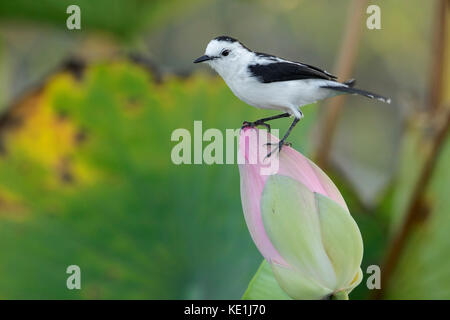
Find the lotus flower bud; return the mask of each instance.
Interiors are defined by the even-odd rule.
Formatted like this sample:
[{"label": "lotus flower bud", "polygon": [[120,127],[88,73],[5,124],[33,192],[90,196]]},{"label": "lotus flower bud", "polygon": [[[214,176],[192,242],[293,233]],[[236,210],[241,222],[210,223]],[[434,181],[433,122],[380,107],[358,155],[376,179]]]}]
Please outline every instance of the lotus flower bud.
[{"label": "lotus flower bud", "polygon": [[[269,175],[261,174],[265,159],[260,160],[255,163],[249,163],[248,159],[254,159],[256,154],[261,154],[261,148],[267,148],[260,140],[260,130],[247,128],[241,131],[240,140],[240,156],[243,160],[239,167],[241,186],[241,198],[245,219],[252,238],[261,253],[271,266],[273,273],[281,288],[293,299],[320,299],[338,296],[348,297],[348,293],[362,281],[362,273],[360,268],[363,252],[363,245],[361,235],[357,225],[351,215],[343,198],[336,187],[320,168],[300,153],[289,147],[284,147],[280,153],[271,156],[278,157],[278,170]],[[279,140],[268,133],[270,141],[275,143]]]}]

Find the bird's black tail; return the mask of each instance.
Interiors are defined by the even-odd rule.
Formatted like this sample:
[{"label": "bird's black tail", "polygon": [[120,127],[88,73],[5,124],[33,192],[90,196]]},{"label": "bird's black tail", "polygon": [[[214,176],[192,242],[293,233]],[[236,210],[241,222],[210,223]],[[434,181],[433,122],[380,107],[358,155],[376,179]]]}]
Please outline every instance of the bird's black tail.
[{"label": "bird's black tail", "polygon": [[356,80],[352,79],[348,81],[343,83],[347,86],[335,86],[331,85],[323,86],[321,87],[324,88],[329,89],[345,93],[352,94],[358,94],[372,99],[376,99],[382,102],[388,103],[389,104],[391,103],[391,99],[375,94],[371,92],[359,89],[353,88],[355,81]]}]

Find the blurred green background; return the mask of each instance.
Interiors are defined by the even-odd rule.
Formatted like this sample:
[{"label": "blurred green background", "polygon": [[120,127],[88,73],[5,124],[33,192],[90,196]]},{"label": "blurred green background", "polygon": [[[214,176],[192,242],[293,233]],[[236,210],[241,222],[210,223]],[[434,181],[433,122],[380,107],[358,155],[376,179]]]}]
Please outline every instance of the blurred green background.
[{"label": "blurred green background", "polygon": [[[241,208],[237,165],[176,165],[171,162],[172,132],[179,127],[193,132],[193,120],[203,120],[203,130],[239,128],[243,120],[254,120],[274,113],[249,107],[235,97],[221,79],[205,67],[191,64],[203,52],[210,38],[224,34],[236,37],[251,48],[333,70],[339,54],[352,1],[261,0],[171,1],[115,0],[111,1],[19,0],[0,3],[0,299],[240,299],[262,260],[247,231]],[[337,123],[328,164],[325,168],[343,194],[363,236],[365,251],[363,263],[364,281],[351,295],[352,299],[384,298],[395,299],[450,299],[450,200],[450,143],[438,138],[440,125],[445,122],[450,98],[449,63],[438,65],[443,75],[433,73],[436,13],[442,1],[381,1],[376,2],[381,8],[382,30],[368,30],[365,26],[366,13],[361,24],[362,33],[352,75],[357,79],[357,86],[393,98],[391,106],[358,97],[347,98]],[[304,108],[305,117],[291,136],[293,147],[314,159],[327,106],[313,105]],[[419,198],[427,207],[411,227],[407,222],[419,179],[430,158],[433,164],[430,179]],[[380,294],[366,288],[366,269],[371,264],[383,265],[387,260],[394,265]],[[66,266],[77,264],[82,271],[82,290],[66,289]],[[77,3],[81,9],[81,30],[66,29],[66,7]],[[434,80],[441,84],[438,111],[429,105],[430,87]],[[408,234],[400,251],[393,250],[393,244],[404,228]],[[287,130],[288,121],[278,120],[272,127]],[[442,43],[448,58],[449,39]],[[395,259],[388,260],[389,253],[394,252]]]}]

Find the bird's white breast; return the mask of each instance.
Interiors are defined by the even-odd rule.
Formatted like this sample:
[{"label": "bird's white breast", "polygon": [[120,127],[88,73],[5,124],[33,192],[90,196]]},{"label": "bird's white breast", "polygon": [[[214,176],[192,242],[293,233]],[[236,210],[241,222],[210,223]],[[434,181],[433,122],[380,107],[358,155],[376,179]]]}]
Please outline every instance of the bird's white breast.
[{"label": "bird's white breast", "polygon": [[249,72],[248,66],[252,64],[262,64],[274,62],[265,58],[261,58],[251,53],[249,53],[242,56],[232,64],[226,65],[217,64],[213,62],[211,65],[221,76],[235,95],[240,99],[250,105],[259,108],[281,110],[285,112],[298,113],[297,108],[334,95],[332,91],[320,87],[329,83],[329,80],[314,79],[282,81],[266,83],[261,82]]},{"label": "bird's white breast", "polygon": [[325,89],[321,89],[320,86],[326,84],[326,80],[318,80],[314,79],[308,80],[296,80],[265,83],[259,82],[256,78],[243,74],[239,74],[225,81],[235,95],[240,99],[248,104],[258,108],[267,109],[288,110],[312,103],[318,100],[326,98],[330,95],[330,91]]}]

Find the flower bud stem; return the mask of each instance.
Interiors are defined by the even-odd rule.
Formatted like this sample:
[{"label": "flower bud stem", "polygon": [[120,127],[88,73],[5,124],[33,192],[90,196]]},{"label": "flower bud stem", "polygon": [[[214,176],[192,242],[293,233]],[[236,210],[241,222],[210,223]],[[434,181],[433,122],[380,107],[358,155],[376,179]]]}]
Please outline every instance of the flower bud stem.
[{"label": "flower bud stem", "polygon": [[345,291],[339,291],[337,292],[333,294],[332,293],[331,300],[349,300],[348,293]]}]

